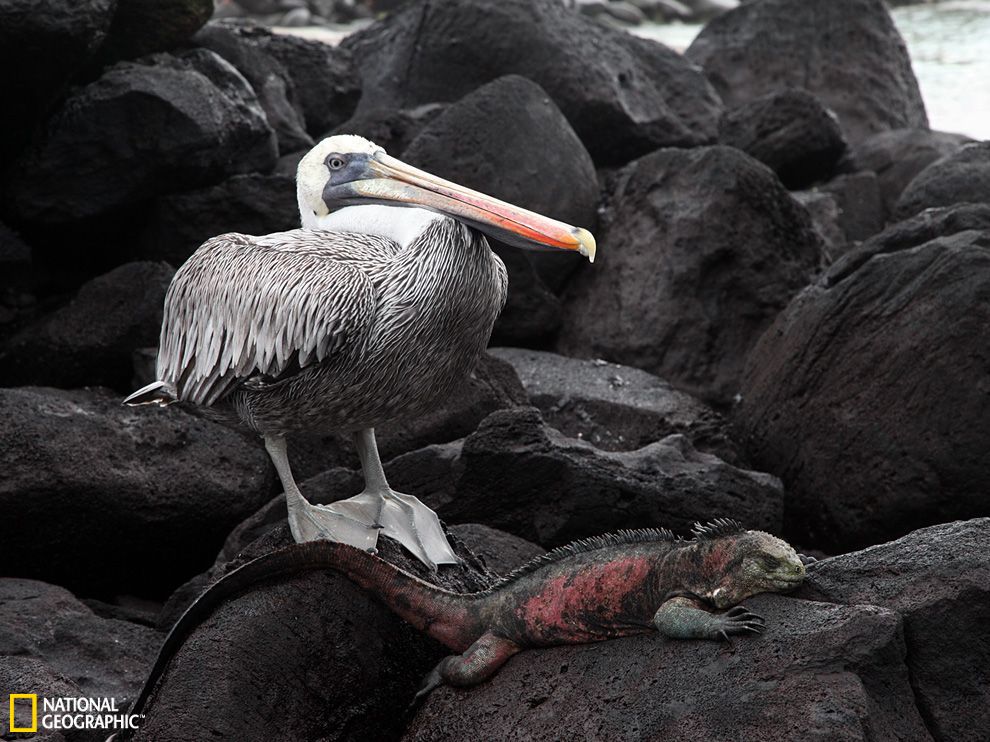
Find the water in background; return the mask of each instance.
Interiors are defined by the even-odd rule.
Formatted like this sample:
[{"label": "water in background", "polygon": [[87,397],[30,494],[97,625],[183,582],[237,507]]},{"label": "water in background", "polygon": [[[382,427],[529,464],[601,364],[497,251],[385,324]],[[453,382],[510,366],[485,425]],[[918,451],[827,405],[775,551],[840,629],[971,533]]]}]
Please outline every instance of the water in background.
[{"label": "water in background", "polygon": [[[962,133],[978,139],[990,139],[990,0],[954,0],[950,2],[899,7],[891,10],[896,24],[907,44],[928,114],[931,127],[939,130]],[[685,49],[701,29],[700,25],[669,24],[665,25],[651,24],[632,29],[637,35],[652,38],[678,50]]]}]

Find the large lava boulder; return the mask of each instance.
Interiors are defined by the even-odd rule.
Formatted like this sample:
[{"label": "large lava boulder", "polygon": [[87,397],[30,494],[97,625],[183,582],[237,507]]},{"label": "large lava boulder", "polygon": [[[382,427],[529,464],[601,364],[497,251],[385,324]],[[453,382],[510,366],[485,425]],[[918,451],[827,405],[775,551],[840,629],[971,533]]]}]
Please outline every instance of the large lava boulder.
[{"label": "large lava boulder", "polygon": [[582,439],[603,450],[618,451],[636,450],[670,435],[685,435],[698,450],[717,455],[730,463],[738,463],[739,455],[727,432],[727,424],[723,417],[701,401],[672,387],[668,382],[642,370],[598,360],[575,359],[551,353],[519,348],[492,348],[490,354],[513,365],[532,404],[539,408],[546,424],[569,437]]},{"label": "large lava boulder", "polygon": [[[761,339],[748,360],[736,423],[753,464],[782,477],[786,485],[785,532],[798,542],[834,552],[888,540],[920,526],[990,513],[985,483],[990,475],[990,396],[986,392],[990,358],[990,231],[970,229],[925,241],[926,226],[920,223],[893,244],[882,234],[835,266],[825,280],[799,294]],[[943,218],[940,224],[949,228],[953,221]]]},{"label": "large lava boulder", "polygon": [[625,638],[594,644],[527,650],[512,658],[490,681],[471,689],[440,688],[431,695],[404,736],[403,742],[464,742],[477,739],[521,739],[544,742],[565,738],[591,740],[767,740],[773,742],[820,740],[928,739],[924,721],[914,704],[911,679],[904,663],[903,623],[895,611],[871,606],[844,606],[766,594],[746,601],[747,607],[767,618],[765,635],[738,638],[732,651],[712,642],[667,640],[655,635]]},{"label": "large lava boulder", "polygon": [[99,616],[64,588],[28,579],[0,578],[0,685],[3,689],[5,705],[7,692],[39,693],[39,699],[78,696],[116,699],[121,710],[135,696],[149,669],[162,638],[154,629],[127,621]]},{"label": "large lava boulder", "polygon": [[214,9],[214,3],[210,0],[117,0],[112,22],[100,55],[102,59],[130,59],[157,52],[168,51],[178,47],[195,34],[210,18]]},{"label": "large lava boulder", "polygon": [[783,493],[776,477],[731,466],[715,456],[698,452],[684,435],[672,435],[635,451],[604,452],[581,440],[568,438],[545,426],[538,411],[531,407],[494,412],[464,443],[456,469],[459,473],[454,498],[437,511],[448,522],[481,522],[550,548],[615,529],[646,527],[668,527],[685,532],[696,521],[719,517],[735,518],[753,528],[779,531]]},{"label": "large lava boulder", "polygon": [[688,59],[702,67],[728,106],[735,106],[788,87],[808,90],[837,115],[847,140],[854,144],[879,131],[905,127],[927,127],[927,116],[907,50],[882,0],[765,0],[745,4],[709,22],[685,53]]},{"label": "large lava boulder", "polygon": [[556,0],[507,0],[496,4],[483,0],[431,0],[411,4],[342,43],[355,54],[355,66],[364,81],[359,110],[407,108],[431,102],[456,100],[495,78],[512,73],[525,75],[543,88],[563,112],[598,164],[618,164],[661,146],[690,146],[711,142],[715,136],[722,103],[700,71],[676,53],[659,44],[599,24],[568,9]]},{"label": "large lava boulder", "polygon": [[228,21],[218,21],[209,24],[196,35],[194,41],[197,45],[211,50],[231,63],[248,81],[256,93],[269,123],[278,135],[279,153],[284,154],[312,147],[313,141],[305,128],[304,116],[297,102],[293,82],[280,62],[266,51],[264,42],[271,32],[252,25],[245,25]]},{"label": "large lava boulder", "polygon": [[[595,229],[598,182],[592,159],[560,110],[541,87],[525,78],[510,74],[485,85],[449,107],[421,130],[402,155],[405,161],[460,184],[573,225]],[[509,269],[509,299],[493,333],[499,342],[514,344],[534,344],[552,335],[560,324],[560,304],[533,272],[528,259],[515,248],[493,242]],[[585,260],[577,254],[548,255],[540,265],[548,273],[569,274]]]},{"label": "large lava boulder", "polygon": [[[23,220],[55,226],[111,213],[160,194],[220,181],[236,173],[270,169],[276,162],[276,140],[251,86],[230,64],[208,50],[192,50],[175,55],[162,54],[144,58],[141,62],[122,62],[106,70],[100,78],[74,92],[48,124],[44,138],[24,153],[7,184],[15,213]],[[64,254],[72,254],[71,241],[63,247]]]},{"label": "large lava boulder", "polygon": [[804,90],[788,89],[762,96],[730,110],[722,118],[719,129],[719,142],[742,150],[774,170],[788,189],[798,189],[829,177],[847,148],[837,118],[813,95]]},{"label": "large lava boulder", "polygon": [[85,284],[69,303],[23,328],[0,347],[0,386],[43,385],[67,388],[94,385],[110,386],[120,390],[127,389],[132,373],[132,352],[138,347],[157,344],[162,318],[164,297],[174,272],[166,263],[136,262],[126,264]]},{"label": "large lava boulder", "polygon": [[973,140],[963,135],[930,130],[925,128],[904,128],[878,133],[858,143],[849,153],[842,167],[849,170],[875,172],[878,179],[882,197],[885,215],[892,214],[898,199],[906,187],[922,170],[935,161],[954,153],[962,146]]},{"label": "large lava boulder", "polygon": [[927,166],[904,189],[894,209],[894,215],[901,220],[928,208],[953,205],[959,203],[990,203],[990,142],[979,142],[966,145]]},{"label": "large lava boulder", "polygon": [[[373,595],[332,570],[318,570],[244,586],[243,591],[226,602],[196,628],[177,653],[145,710],[147,717],[134,739],[175,742],[201,738],[204,728],[220,739],[285,741],[328,739],[397,739],[409,718],[407,709],[423,677],[449,650],[396,617]],[[465,562],[433,573],[407,555],[394,543],[382,538],[378,555],[404,570],[449,590],[468,593],[486,587],[494,579],[455,538],[455,550]],[[283,525],[242,553],[240,561],[292,543],[287,527]]]},{"label": "large lava boulder", "polygon": [[597,264],[577,277],[569,289],[559,348],[566,355],[600,358],[645,369],[703,398],[726,402],[737,392],[742,367],[751,346],[793,295],[806,285],[821,259],[821,244],[806,210],[789,195],[775,175],[767,168],[734,148],[720,146],[688,150],[664,149],[635,161],[618,173],[609,190],[599,238],[602,246]]},{"label": "large lava boulder", "polygon": [[984,740],[990,725],[990,685],[986,681],[990,657],[990,643],[986,630],[986,618],[990,613],[990,518],[944,524],[916,531],[898,540],[823,561],[812,570],[800,596],[852,605],[869,604],[894,609],[903,616],[905,624],[906,658],[917,703],[932,736],[939,740]]},{"label": "large lava boulder", "polygon": [[149,258],[165,260],[176,266],[180,265],[206,240],[217,235],[232,232],[254,235],[263,235],[298,228],[300,223],[294,176],[286,174],[263,174],[253,173],[233,176],[216,185],[180,193],[165,195],[156,199],[140,238],[138,252]]},{"label": "large lava boulder", "polygon": [[5,110],[0,120],[0,169],[5,169],[11,158],[20,152],[33,127],[65,89],[74,75],[92,59],[106,38],[116,4],[115,0],[51,0],[41,3],[36,0],[5,0],[0,6],[0,68],[6,72],[0,77],[0,96]]},{"label": "large lava boulder", "polygon": [[0,466],[5,474],[0,482],[0,535],[4,574],[49,580],[86,594],[108,591],[154,595],[170,588],[209,565],[230,529],[268,500],[275,486],[265,451],[256,443],[224,427],[177,410],[123,407],[119,396],[98,390],[63,391],[40,388],[0,389],[0,415],[7,423],[0,428]]}]

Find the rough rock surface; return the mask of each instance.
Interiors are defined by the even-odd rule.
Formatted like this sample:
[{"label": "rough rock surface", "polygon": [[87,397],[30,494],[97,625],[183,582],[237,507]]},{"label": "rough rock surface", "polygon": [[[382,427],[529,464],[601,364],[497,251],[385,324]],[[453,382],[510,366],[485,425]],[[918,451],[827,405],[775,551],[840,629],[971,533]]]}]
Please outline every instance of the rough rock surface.
[{"label": "rough rock surface", "polygon": [[807,210],[815,230],[822,240],[825,262],[830,262],[845,252],[848,246],[846,235],[841,222],[845,214],[840,211],[836,195],[815,189],[804,191],[792,191],[790,195]]},{"label": "rough rock surface", "polygon": [[[284,741],[327,739],[396,739],[407,722],[406,709],[424,676],[447,650],[397,618],[373,597],[340,575],[328,571],[307,573],[263,584],[221,606],[188,640],[174,660],[149,705],[147,719],[135,739],[162,742],[198,740],[205,728],[218,738]],[[464,547],[455,544],[457,554],[466,560],[465,566],[447,567],[435,574],[402,553],[397,545],[381,542],[380,556],[416,575],[455,591],[482,590],[493,579]],[[287,527],[283,525],[251,547],[242,560],[291,543]]]},{"label": "rough rock surface", "polygon": [[727,436],[727,424],[721,416],[703,403],[653,375],[635,368],[599,361],[574,359],[547,352],[514,348],[492,348],[490,354],[513,365],[533,405],[539,408],[547,425],[570,437],[584,440],[603,450],[616,451],[635,450],[673,434],[684,434],[699,451],[715,454],[732,464],[739,461],[735,444]]},{"label": "rough rock surface", "polygon": [[263,43],[272,33],[253,25],[221,21],[209,24],[197,33],[194,42],[199,46],[213,51],[234,66],[245,78],[254,90],[270,124],[278,136],[279,153],[284,154],[307,149],[313,145],[313,140],[307,132],[303,113],[297,101],[293,81],[281,63],[266,51]]},{"label": "rough rock surface", "polygon": [[600,358],[645,369],[704,399],[728,402],[738,390],[739,377],[746,355],[766,327],[797,291],[806,285],[821,259],[821,243],[808,215],[767,168],[734,148],[720,146],[688,150],[664,149],[635,161],[618,173],[608,193],[599,238],[602,248],[594,268],[579,275],[569,288],[558,350],[566,355]]},{"label": "rough rock surface", "polygon": [[76,91],[48,123],[44,138],[23,155],[8,181],[14,209],[21,218],[50,226],[98,216],[182,187],[187,188],[217,182],[232,174],[269,169],[276,163],[276,139],[249,84],[230,64],[208,50],[194,50],[175,55],[162,54],[144,58],[140,63],[122,62],[106,70],[99,79]]},{"label": "rough rock surface", "polygon": [[531,407],[495,412],[464,443],[458,466],[456,497],[437,511],[448,522],[481,522],[550,548],[573,540],[623,528],[661,526],[685,533],[693,522],[717,515],[738,519],[749,527],[779,532],[783,493],[776,477],[734,467],[711,455],[698,453],[684,436],[674,435],[633,452],[603,452],[582,441],[567,438],[543,424],[538,411]]},{"label": "rough rock surface", "polygon": [[676,53],[659,44],[606,27],[569,10],[555,0],[507,0],[496,5],[482,0],[431,1],[412,3],[378,23],[346,39],[342,45],[354,52],[355,64],[364,81],[360,110],[407,108],[425,103],[457,100],[483,84],[507,74],[523,74],[543,88],[563,112],[598,164],[618,164],[661,146],[691,146],[713,141],[722,104],[702,74]]},{"label": "rough rock surface", "polygon": [[[984,454],[990,444],[990,395],[986,394],[990,352],[990,232],[971,230],[924,241],[925,224],[916,223],[910,233],[901,233],[901,250],[892,244],[870,247],[831,270],[825,281],[802,292],[765,333],[748,360],[741,402],[734,415],[741,441],[754,464],[781,477],[786,485],[785,534],[799,543],[834,552],[885,541],[919,527],[943,521],[989,514],[985,483],[990,475],[990,461]],[[947,229],[953,220],[942,217]]]},{"label": "rough rock surface", "polygon": [[37,692],[42,696],[60,696],[64,690],[62,683],[70,684],[74,692],[66,695],[115,698],[123,708],[125,699],[132,700],[148,672],[162,638],[155,630],[126,621],[99,617],[64,588],[28,579],[0,578],[0,665],[12,672],[19,664],[25,669],[30,662],[36,671],[42,667],[54,682],[50,685],[20,685],[3,683],[4,670],[0,668],[0,686],[7,692]]},{"label": "rough rock surface", "polygon": [[147,224],[144,228],[139,241],[139,253],[150,258],[163,259],[178,267],[205,241],[211,237],[229,232],[260,235],[298,228],[300,223],[294,175],[268,175],[253,173],[234,176],[214,186],[160,197],[155,201]]},{"label": "rough rock surface", "polygon": [[331,134],[356,134],[364,137],[383,147],[387,152],[394,155],[403,152],[421,130],[449,106],[445,103],[429,103],[404,109],[384,108],[359,111],[346,121],[338,125]]},{"label": "rough rock surface", "polygon": [[165,263],[136,262],[126,264],[83,285],[76,296],[64,306],[22,329],[0,347],[0,386],[45,385],[65,388],[102,385],[121,390],[128,387],[132,371],[132,353],[135,347],[157,344],[161,322],[164,297],[174,271]]},{"label": "rough rock surface", "polygon": [[210,19],[215,5],[209,0],[117,0],[113,18],[106,41],[100,51],[101,59],[131,59],[152,53],[172,50],[187,41]]},{"label": "rough rock surface", "polygon": [[[404,160],[441,177],[564,222],[594,230],[599,187],[592,159],[559,109],[542,88],[525,78],[512,74],[487,84],[456,102],[425,126],[402,154]],[[490,240],[509,268],[509,298],[493,333],[499,342],[514,344],[536,344],[552,335],[560,323],[560,302],[534,274],[527,254],[513,255],[518,249]],[[549,274],[570,274],[585,261],[578,254],[542,254],[542,268]]]},{"label": "rough rock surface", "polygon": [[909,183],[900,196],[894,209],[894,216],[899,219],[904,219],[928,208],[954,205],[958,203],[990,203],[990,142],[976,142],[964,146],[927,166]]},{"label": "rough rock surface", "polygon": [[886,212],[883,202],[883,195],[878,177],[871,171],[839,175],[821,186],[822,191],[833,195],[839,208],[839,222],[847,244],[863,241],[884,229]]},{"label": "rough rock surface", "polygon": [[667,640],[651,635],[592,644],[525,651],[512,658],[493,679],[469,689],[440,688],[431,695],[402,739],[406,742],[476,740],[481,729],[486,739],[558,740],[565,724],[568,738],[584,740],[670,739],[713,740],[831,740],[929,739],[913,701],[904,655],[903,623],[894,611],[871,606],[841,606],[767,594],[746,601],[748,607],[767,618],[767,633],[760,637],[740,637],[732,652],[712,642]]},{"label": "rough rock surface", "polygon": [[788,189],[799,189],[828,178],[847,148],[837,118],[813,95],[801,89],[786,89],[762,96],[727,111],[719,125],[719,142],[742,150],[774,170]]},{"label": "rough rock surface", "polygon": [[990,642],[985,627],[990,610],[990,517],[964,522],[949,523],[919,530],[898,540],[826,560],[815,567],[800,595],[850,605],[870,604],[893,609],[904,617],[908,669],[918,706],[931,734],[938,740],[983,740],[990,725],[990,684],[987,677],[990,664]]},{"label": "rough rock surface", "polygon": [[67,86],[73,75],[90,61],[103,42],[111,23],[115,0],[92,0],[86,3],[75,0],[48,0],[42,9],[36,0],[5,0],[0,6],[0,68],[6,71],[0,78],[0,99],[5,103],[0,127],[0,169],[5,169],[11,158],[19,153],[36,123]]},{"label": "rough rock surface", "polygon": [[548,551],[541,546],[482,524],[466,523],[450,526],[449,531],[464,543],[467,549],[480,559],[493,572],[500,575],[505,575]]},{"label": "rough rock surface", "polygon": [[0,543],[4,544],[3,571],[8,575],[44,579],[84,594],[110,591],[158,594],[209,565],[230,529],[268,500],[275,486],[265,452],[256,443],[221,426],[176,410],[121,407],[119,395],[97,390],[62,391],[42,388],[0,389],[0,417],[8,422],[0,428],[0,466],[5,474],[0,482]]},{"label": "rough rock surface", "polygon": [[689,60],[701,66],[728,106],[735,106],[788,87],[809,90],[837,115],[848,143],[854,144],[877,132],[906,127],[927,127],[927,116],[906,48],[882,0],[765,0],[755,3],[746,3],[708,23],[685,53]]},{"label": "rough rock surface", "polygon": [[990,204],[959,204],[951,207],[932,208],[893,225],[863,243],[829,267],[822,277],[823,286],[831,286],[843,280],[874,256],[911,249],[937,238],[967,231],[990,231]]},{"label": "rough rock surface", "polygon": [[852,171],[874,171],[877,176],[886,215],[892,214],[898,199],[905,188],[917,174],[934,161],[951,154],[973,140],[963,135],[930,130],[925,128],[906,128],[878,133],[858,143],[849,153],[842,167]]}]

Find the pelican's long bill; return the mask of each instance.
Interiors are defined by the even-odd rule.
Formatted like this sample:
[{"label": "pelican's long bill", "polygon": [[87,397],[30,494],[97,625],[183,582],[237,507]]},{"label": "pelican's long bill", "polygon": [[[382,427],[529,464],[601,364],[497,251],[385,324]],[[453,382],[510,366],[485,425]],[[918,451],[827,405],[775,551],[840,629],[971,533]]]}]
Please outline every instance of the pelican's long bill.
[{"label": "pelican's long bill", "polygon": [[346,188],[352,196],[364,202],[370,201],[398,203],[425,208],[452,216],[503,242],[527,249],[551,248],[576,251],[593,262],[596,254],[596,241],[590,232],[510,204],[435,176],[379,151],[368,156],[366,163],[366,177],[337,186],[335,197],[340,200],[340,188]]}]

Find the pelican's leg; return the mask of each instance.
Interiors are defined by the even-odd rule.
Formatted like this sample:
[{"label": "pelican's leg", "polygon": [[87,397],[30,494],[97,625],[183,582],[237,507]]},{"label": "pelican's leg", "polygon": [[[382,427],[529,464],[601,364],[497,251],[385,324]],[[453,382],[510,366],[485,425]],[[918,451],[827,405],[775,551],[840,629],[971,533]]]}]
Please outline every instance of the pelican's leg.
[{"label": "pelican's leg", "polygon": [[460,561],[454,553],[443,532],[436,514],[415,497],[393,491],[388,485],[380,459],[373,429],[367,428],[355,434],[354,439],[361,461],[365,479],[365,489],[360,495],[328,505],[326,509],[380,528],[384,534],[398,541],[416,557],[433,570],[440,564],[455,564]]},{"label": "pelican's leg", "polygon": [[287,502],[289,527],[294,540],[298,543],[321,539],[344,543],[366,550],[373,550],[377,542],[379,528],[369,526],[369,522],[344,513],[333,512],[327,506],[314,506],[303,497],[295,482],[289,464],[284,436],[266,436],[264,438],[266,448],[273,462],[283,487]]}]

